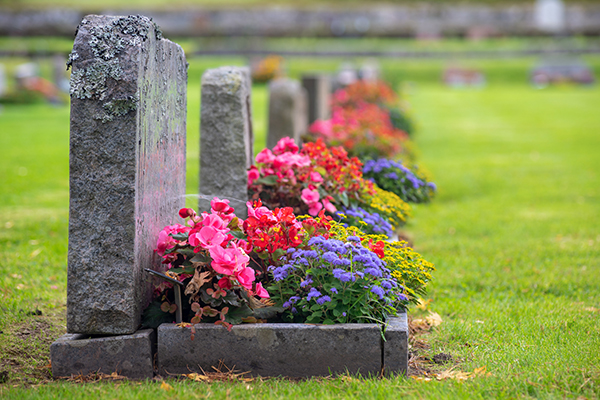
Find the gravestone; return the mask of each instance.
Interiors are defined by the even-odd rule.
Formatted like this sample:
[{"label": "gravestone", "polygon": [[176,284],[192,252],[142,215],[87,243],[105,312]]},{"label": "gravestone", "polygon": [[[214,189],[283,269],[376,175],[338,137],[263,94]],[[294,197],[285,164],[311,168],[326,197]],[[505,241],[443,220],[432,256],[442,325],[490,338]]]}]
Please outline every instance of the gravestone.
[{"label": "gravestone", "polygon": [[5,69],[3,64],[0,64],[0,98],[4,95],[7,89],[7,85],[6,78]]},{"label": "gravestone", "polygon": [[201,88],[200,158],[199,211],[210,211],[210,201],[215,197],[230,200],[230,204],[235,210],[237,216],[245,219],[247,214],[247,170],[253,163],[253,134],[251,116],[251,81],[249,67],[222,67],[208,70],[202,75]]},{"label": "gravestone", "polygon": [[565,6],[562,0],[537,0],[534,9],[534,21],[537,28],[545,32],[558,33],[565,29]]},{"label": "gravestone", "polygon": [[301,143],[301,135],[306,134],[308,121],[307,110],[307,97],[306,90],[301,87],[300,82],[287,78],[279,78],[281,79],[272,80],[269,85],[269,119],[268,126],[267,147],[271,149],[276,145],[279,140],[285,137],[292,137],[299,146]]},{"label": "gravestone", "polygon": [[151,284],[143,268],[160,269],[160,260],[154,254],[158,233],[164,226],[172,224],[184,202],[185,188],[186,102],[187,65],[184,53],[180,46],[163,38],[159,29],[149,18],[140,16],[120,17],[89,15],[80,23],[68,64],[72,67],[70,87],[71,101],[70,148],[70,205],[67,304],[67,332],[74,333],[109,335],[133,334],[140,325],[141,314],[151,297]]},{"label": "gravestone", "polygon": [[332,90],[330,77],[328,75],[320,74],[315,74],[311,75],[307,75],[302,77],[302,87],[307,91],[308,107],[308,123],[309,127],[315,120],[324,120],[329,118],[331,97]]}]

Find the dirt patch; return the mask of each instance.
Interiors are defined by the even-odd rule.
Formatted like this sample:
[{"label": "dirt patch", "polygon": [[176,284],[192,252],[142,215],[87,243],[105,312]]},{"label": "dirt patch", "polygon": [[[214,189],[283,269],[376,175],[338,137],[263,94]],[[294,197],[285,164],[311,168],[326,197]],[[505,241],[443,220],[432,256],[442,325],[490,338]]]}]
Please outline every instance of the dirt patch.
[{"label": "dirt patch", "polygon": [[19,315],[14,315],[14,322],[4,323],[0,337],[0,383],[5,384],[31,385],[48,381],[52,378],[49,353],[50,345],[65,332],[65,313],[64,309],[53,310],[45,315],[37,315],[40,313],[23,313]]}]

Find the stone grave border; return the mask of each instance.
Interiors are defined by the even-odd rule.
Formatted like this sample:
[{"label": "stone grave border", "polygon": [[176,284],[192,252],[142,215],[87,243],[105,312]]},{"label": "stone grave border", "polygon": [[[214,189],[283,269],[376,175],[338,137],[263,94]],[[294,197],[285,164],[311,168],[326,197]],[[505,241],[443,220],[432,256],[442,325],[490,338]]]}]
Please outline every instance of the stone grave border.
[{"label": "stone grave border", "polygon": [[[388,320],[383,338],[380,324],[246,324],[233,326],[232,331],[212,324],[196,324],[194,341],[191,326],[182,327],[175,324],[163,324],[157,329],[135,330],[140,316],[127,308],[126,323],[119,326],[103,318],[107,311],[101,308],[103,294],[114,282],[109,280],[94,288],[84,303],[97,308],[97,314],[87,312],[89,323],[68,323],[69,332],[51,345],[52,372],[54,377],[94,373],[118,373],[132,379],[148,379],[157,374],[177,374],[210,369],[222,360],[229,366],[257,376],[309,377],[345,373],[379,376],[406,375],[408,364],[408,326],[406,313]],[[157,159],[138,159],[150,145],[174,139],[160,136],[161,132],[170,131],[175,126],[161,125],[156,132],[148,130],[149,123],[177,115],[176,127],[184,130],[182,142],[185,149],[185,88],[176,87],[180,97],[170,98],[178,112],[167,110],[167,105],[154,102],[152,95],[161,92],[161,86],[152,86],[151,77],[136,75],[154,68],[147,63],[186,61],[180,47],[161,38],[159,28],[146,17],[134,16],[124,17],[88,16],[82,21],[81,30],[85,42],[93,47],[88,50],[78,34],[70,61],[74,66],[71,83],[74,88],[71,119],[71,161],[83,156],[73,144],[73,139],[85,143],[99,135],[103,146],[111,135],[129,135],[127,149],[143,146],[128,163],[121,180],[152,180],[174,166],[163,163],[167,158],[160,152]],[[223,67],[204,72],[202,86],[212,101],[203,101],[201,135],[227,135],[229,155],[235,155],[234,162],[220,155],[232,164],[216,168],[228,168],[232,175],[241,174],[245,178],[252,154],[252,128],[249,71],[244,68]],[[115,203],[129,212],[126,224],[111,228],[124,229],[135,237],[123,237],[130,244],[155,240],[140,230],[152,208],[159,209],[166,218],[176,215],[173,204],[146,204],[142,194],[160,193],[168,198],[180,198],[181,184],[161,180],[161,190],[154,192],[152,186],[127,186],[133,204]],[[75,290],[80,268],[92,276],[103,272],[89,272],[87,264],[99,262],[90,255],[82,261],[77,249],[87,254],[79,231],[74,228],[83,222],[70,220],[68,315],[71,322],[77,315],[81,294]],[[140,277],[139,262],[148,258],[127,246],[119,251],[129,255],[127,269],[134,270],[135,281],[111,294],[124,304],[143,297],[132,287],[137,281],[148,283],[149,279]],[[81,215],[87,205],[83,203],[73,213],[73,202],[90,195],[99,196],[97,190],[83,184],[76,192],[71,191],[71,220]],[[117,153],[117,158],[92,156],[91,161],[108,170],[122,164],[118,156],[119,148],[110,147],[99,150],[105,153],[110,149]],[[102,68],[114,67],[97,82],[87,75],[95,61]],[[84,181],[91,170],[78,170],[71,168],[71,180]],[[130,67],[132,80],[123,85],[124,76],[120,64]],[[154,77],[163,83],[180,82],[180,76]],[[325,91],[307,88],[309,101]],[[92,109],[98,115],[87,121],[82,115],[83,111]],[[145,167],[152,168],[155,163],[164,166],[147,177]],[[79,65],[77,58],[86,52],[95,53]],[[127,103],[125,108],[113,109],[106,106],[116,102]],[[201,151],[201,158],[211,152],[209,140]],[[244,191],[225,193],[238,196],[242,202],[246,186],[242,184]],[[121,120],[130,130],[122,134],[118,127]],[[169,223],[153,220],[152,228],[165,226]],[[147,207],[133,214],[130,210],[139,205]],[[227,119],[211,118],[210,110]],[[209,185],[200,188],[211,194],[213,188]],[[223,189],[216,180],[213,185],[218,192]],[[299,92],[300,84],[294,83],[295,92]],[[107,256],[116,257],[119,252],[113,251]],[[185,186],[185,168],[181,175]],[[78,247],[72,248],[74,237]],[[100,262],[110,263],[110,258]],[[168,185],[174,185],[170,193]]]}]

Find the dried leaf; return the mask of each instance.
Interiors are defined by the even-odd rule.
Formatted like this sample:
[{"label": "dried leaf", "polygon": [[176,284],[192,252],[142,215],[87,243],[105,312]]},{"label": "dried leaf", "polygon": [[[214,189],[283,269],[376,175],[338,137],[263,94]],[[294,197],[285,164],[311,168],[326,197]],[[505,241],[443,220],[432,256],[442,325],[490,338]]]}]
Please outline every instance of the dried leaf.
[{"label": "dried leaf", "polygon": [[197,382],[208,381],[211,379],[209,377],[205,375],[201,375],[197,373],[191,373],[189,374],[182,374],[185,376],[189,379],[190,379]]},{"label": "dried leaf", "polygon": [[419,376],[411,376],[411,378],[415,380],[420,382],[424,382],[431,381],[431,378],[427,377]]},{"label": "dried leaf", "polygon": [[424,299],[419,299],[417,304],[416,307],[416,308],[424,311],[427,310],[428,307],[432,301],[432,299],[422,300]]},{"label": "dried leaf", "polygon": [[201,273],[199,269],[196,269],[193,277],[189,283],[188,283],[184,292],[186,295],[190,296],[190,302],[197,295],[201,287],[209,280],[210,272],[206,271]]},{"label": "dried leaf", "polygon": [[443,321],[442,320],[441,316],[437,313],[433,312],[430,311],[429,315],[425,318],[425,320],[429,326],[433,327],[441,325]]},{"label": "dried leaf", "polygon": [[173,389],[173,387],[169,384],[162,380],[160,388],[166,391],[174,390]]}]

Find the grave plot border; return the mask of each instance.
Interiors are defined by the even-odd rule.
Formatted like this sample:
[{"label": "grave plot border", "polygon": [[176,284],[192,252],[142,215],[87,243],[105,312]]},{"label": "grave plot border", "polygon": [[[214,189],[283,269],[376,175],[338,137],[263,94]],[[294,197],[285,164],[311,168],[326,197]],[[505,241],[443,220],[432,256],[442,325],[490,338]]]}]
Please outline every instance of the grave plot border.
[{"label": "grave plot border", "polygon": [[158,373],[164,376],[194,372],[210,371],[222,362],[228,367],[252,376],[280,376],[296,378],[333,375],[346,373],[377,376],[383,373],[385,376],[406,375],[408,367],[408,327],[407,316],[404,312],[399,317],[389,318],[383,341],[379,324],[338,324],[332,325],[271,323],[234,325],[229,333],[224,327],[211,324],[196,324],[192,341],[192,327],[183,327],[172,324],[162,324],[157,331],[157,349]]}]

